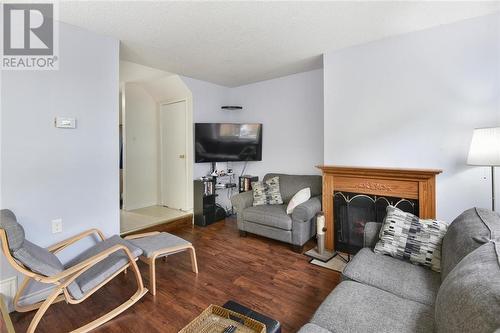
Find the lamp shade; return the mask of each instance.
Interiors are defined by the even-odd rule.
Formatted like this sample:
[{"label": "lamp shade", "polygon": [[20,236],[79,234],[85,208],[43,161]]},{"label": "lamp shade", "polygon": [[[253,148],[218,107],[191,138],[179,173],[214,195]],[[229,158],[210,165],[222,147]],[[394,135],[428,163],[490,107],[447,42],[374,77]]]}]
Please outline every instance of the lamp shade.
[{"label": "lamp shade", "polygon": [[473,135],[467,159],[467,164],[471,165],[492,166],[500,166],[500,127],[496,127],[492,128],[482,128],[474,129]]}]

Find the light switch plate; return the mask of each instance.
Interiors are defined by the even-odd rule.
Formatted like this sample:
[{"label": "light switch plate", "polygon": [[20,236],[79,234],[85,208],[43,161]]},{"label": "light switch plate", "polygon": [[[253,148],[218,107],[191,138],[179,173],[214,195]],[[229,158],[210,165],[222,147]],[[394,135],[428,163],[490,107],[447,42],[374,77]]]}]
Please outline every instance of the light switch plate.
[{"label": "light switch plate", "polygon": [[62,232],[62,220],[60,217],[59,219],[55,219],[51,221],[52,223],[52,233],[58,233]]},{"label": "light switch plate", "polygon": [[58,128],[67,128],[72,129],[76,128],[76,118],[68,117],[56,117],[55,120],[55,127]]}]

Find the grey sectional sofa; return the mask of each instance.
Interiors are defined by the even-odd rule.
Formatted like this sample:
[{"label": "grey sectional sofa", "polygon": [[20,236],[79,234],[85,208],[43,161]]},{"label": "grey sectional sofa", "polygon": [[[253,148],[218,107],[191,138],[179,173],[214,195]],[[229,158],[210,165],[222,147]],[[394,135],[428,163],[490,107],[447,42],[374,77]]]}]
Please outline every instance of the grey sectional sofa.
[{"label": "grey sectional sofa", "polygon": [[[280,191],[283,201],[283,205],[269,205],[253,206],[253,193],[250,191],[234,195],[231,199],[232,204],[236,212],[238,228],[242,237],[247,232],[263,236],[292,244],[295,251],[302,252],[302,246],[315,235],[315,216],[321,209],[322,176],[312,175],[294,175],[270,173],[264,176],[264,181],[274,177],[279,176],[280,180]],[[287,204],[298,191],[309,186],[311,193],[311,198],[306,202],[296,207],[290,216],[286,212]]]},{"label": "grey sectional sofa", "polygon": [[473,208],[464,212],[452,222],[443,240],[442,250],[441,273],[437,273],[426,268],[387,256],[374,253],[372,249],[377,241],[381,223],[368,223],[365,229],[365,248],[355,255],[343,272],[343,280],[324,301],[317,310],[310,322],[300,329],[300,333],[378,332],[493,332],[500,328],[500,215],[485,209]]}]

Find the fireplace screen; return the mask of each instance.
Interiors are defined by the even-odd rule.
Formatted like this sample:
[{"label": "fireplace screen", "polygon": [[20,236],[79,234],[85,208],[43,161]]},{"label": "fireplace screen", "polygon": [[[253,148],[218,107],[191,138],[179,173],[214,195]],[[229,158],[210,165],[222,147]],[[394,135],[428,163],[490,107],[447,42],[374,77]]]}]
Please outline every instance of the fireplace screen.
[{"label": "fireplace screen", "polygon": [[390,205],[394,206],[404,211],[418,216],[418,200],[408,200],[403,198],[380,196],[362,194],[356,193],[335,191],[334,196],[335,250],[352,254],[357,253],[363,246],[363,241],[364,227],[367,222],[382,222],[386,215],[386,207]]}]

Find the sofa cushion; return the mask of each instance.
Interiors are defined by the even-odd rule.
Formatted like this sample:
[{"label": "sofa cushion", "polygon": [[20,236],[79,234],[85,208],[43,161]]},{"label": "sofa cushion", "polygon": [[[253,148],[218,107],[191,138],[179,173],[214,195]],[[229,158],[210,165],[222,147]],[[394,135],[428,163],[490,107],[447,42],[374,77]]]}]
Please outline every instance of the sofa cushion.
[{"label": "sofa cushion", "polygon": [[280,182],[279,177],[274,177],[269,179],[252,183],[253,195],[253,206],[266,205],[270,205],[283,204],[283,202],[280,191]]},{"label": "sofa cushion", "polygon": [[300,328],[302,329],[300,329],[297,333],[332,333],[332,332],[315,324],[309,323]]},{"label": "sofa cushion", "polygon": [[373,250],[377,253],[386,254],[399,259],[406,259],[413,263],[420,264],[428,267],[435,271],[439,272],[441,268],[441,248],[442,240],[446,232],[448,226],[445,222],[427,219],[422,219],[410,213],[405,212],[393,206],[387,206],[387,216],[386,216],[380,232],[380,239]]},{"label": "sofa cushion", "polygon": [[283,174],[271,173],[264,176],[264,181],[277,176],[280,178],[280,190],[282,198],[284,203],[288,203],[295,194],[300,190],[304,188],[309,187],[311,191],[311,197],[321,195],[322,191],[322,177],[317,175],[295,175]]},{"label": "sofa cushion", "polygon": [[440,274],[420,266],[412,264],[408,262],[387,256],[374,253],[370,248],[364,248],[356,254],[345,268],[343,274],[346,278],[384,290],[401,297],[414,301],[429,305],[433,305],[441,282]]},{"label": "sofa cushion", "polygon": [[316,311],[311,322],[333,332],[372,332],[399,333],[432,332],[434,327],[433,308],[427,305],[407,300],[377,288],[351,281],[344,281],[337,286]]},{"label": "sofa cushion", "polygon": [[485,238],[490,239],[496,237],[500,237],[500,215],[490,210],[481,208],[472,208],[465,211],[456,218],[450,225],[442,243],[442,258],[441,263],[442,281],[463,258],[481,245],[475,238]]},{"label": "sofa cushion", "polygon": [[436,299],[435,315],[437,332],[492,332],[500,328],[500,239],[496,243],[490,242],[481,246],[469,254],[451,271],[443,282]]},{"label": "sofa cushion", "polygon": [[252,222],[285,230],[292,230],[292,221],[290,216],[286,214],[286,205],[263,205],[261,206],[255,206],[247,208],[243,212],[243,219],[246,221]]}]

